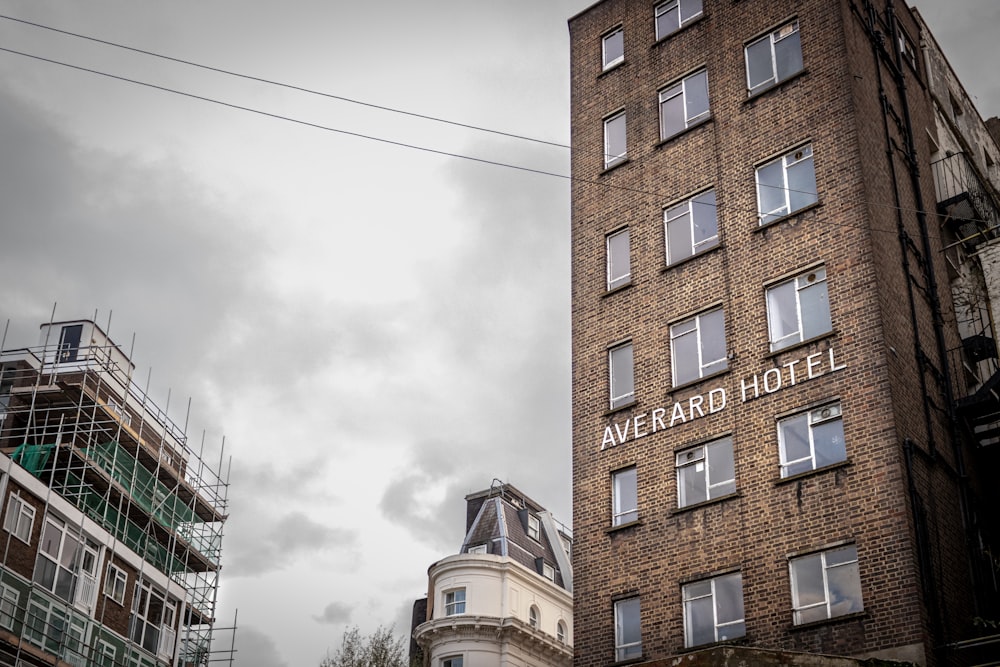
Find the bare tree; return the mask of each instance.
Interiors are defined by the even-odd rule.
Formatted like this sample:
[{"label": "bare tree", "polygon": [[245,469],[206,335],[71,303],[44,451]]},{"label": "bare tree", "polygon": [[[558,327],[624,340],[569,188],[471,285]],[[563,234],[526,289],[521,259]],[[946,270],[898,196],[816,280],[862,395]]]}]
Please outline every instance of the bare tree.
[{"label": "bare tree", "polygon": [[345,630],[341,644],[333,656],[325,657],[318,667],[407,667],[404,637],[394,636],[393,628],[380,625],[372,634],[363,636],[357,626]]}]

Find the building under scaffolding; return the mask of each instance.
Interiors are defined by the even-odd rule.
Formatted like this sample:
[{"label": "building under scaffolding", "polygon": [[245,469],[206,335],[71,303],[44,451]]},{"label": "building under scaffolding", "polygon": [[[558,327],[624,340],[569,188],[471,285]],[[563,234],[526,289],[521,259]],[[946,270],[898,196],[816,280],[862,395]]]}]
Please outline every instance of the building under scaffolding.
[{"label": "building under scaffolding", "polygon": [[228,471],[223,471],[222,455],[214,468],[188,446],[186,435],[133,381],[134,364],[92,320],[43,324],[38,347],[0,350],[0,511],[0,665],[144,666],[204,666],[210,661],[223,532],[227,508]]}]

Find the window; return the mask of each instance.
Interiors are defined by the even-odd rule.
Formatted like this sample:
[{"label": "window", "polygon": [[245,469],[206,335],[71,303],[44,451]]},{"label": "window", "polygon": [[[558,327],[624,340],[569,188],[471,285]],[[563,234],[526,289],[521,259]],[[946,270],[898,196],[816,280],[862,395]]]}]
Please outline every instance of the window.
[{"label": "window", "polygon": [[529,625],[534,629],[538,629],[540,621],[539,618],[539,611],[536,606],[532,605],[529,609]]},{"label": "window", "polygon": [[613,472],[613,510],[612,525],[617,526],[638,520],[637,499],[637,470],[634,466]]},{"label": "window", "polygon": [[731,437],[726,437],[680,452],[674,457],[677,471],[678,507],[684,507],[727,495],[735,493],[735,469],[732,442]]},{"label": "window", "polygon": [[85,661],[83,654],[86,646],[87,624],[86,620],[78,615],[68,612],[63,604],[54,602],[43,596],[30,596],[25,619],[24,636],[28,641],[61,658],[74,667],[83,667]]},{"label": "window", "polygon": [[818,199],[811,145],[807,144],[792,150],[778,158],[758,167],[756,171],[756,183],[758,199],[758,212],[760,224],[764,225],[816,203]]},{"label": "window", "polygon": [[910,65],[915,71],[919,71],[918,66],[917,51],[912,41],[899,24],[897,23],[898,48],[902,59]]},{"label": "window", "polygon": [[172,655],[176,633],[173,627],[175,608],[175,602],[167,599],[165,594],[146,582],[136,584],[130,623],[130,639],[150,653],[162,655]]},{"label": "window", "polygon": [[846,452],[840,403],[834,403],[778,421],[779,444],[781,463],[781,476],[785,477],[816,469],[846,460]]},{"label": "window", "polygon": [[789,78],[803,69],[803,64],[798,21],[793,21],[748,44],[745,49],[747,76],[747,83],[750,96]]},{"label": "window", "polygon": [[627,159],[626,136],[626,117],[624,112],[620,112],[604,120],[604,167],[608,168]]},{"label": "window", "polygon": [[856,546],[852,545],[789,560],[791,580],[794,621],[796,625],[842,616],[863,610]]},{"label": "window", "polygon": [[109,562],[105,579],[104,594],[111,598],[120,605],[124,605],[125,592],[127,584],[127,576],[125,572]]},{"label": "window", "polygon": [[18,590],[4,584],[0,584],[0,627],[4,628],[13,632],[15,620],[17,615],[17,610],[19,599],[19,594]]},{"label": "window", "polygon": [[698,379],[727,368],[728,363],[726,354],[725,325],[722,308],[716,308],[670,326],[671,354],[674,386],[678,386]]},{"label": "window", "polygon": [[615,614],[615,661],[621,661],[642,656],[642,649],[640,623],[640,605],[638,596],[617,601],[614,606]]},{"label": "window", "polygon": [[619,27],[602,36],[602,57],[603,69],[606,70],[624,61],[623,29]]},{"label": "window", "polygon": [[607,289],[611,290],[631,282],[630,263],[630,242],[629,229],[626,228],[610,234],[606,238],[607,280]]},{"label": "window", "polygon": [[554,581],[555,574],[555,570],[553,566],[547,563],[543,563],[542,570],[542,574],[547,580]]},{"label": "window", "polygon": [[611,348],[608,353],[610,382],[610,404],[612,409],[632,403],[634,399],[633,354],[633,347],[631,342]]},{"label": "window", "polygon": [[4,524],[4,529],[12,534],[25,543],[30,544],[31,536],[35,514],[35,508],[23,501],[17,493],[10,493],[7,511]]},{"label": "window", "polygon": [[445,615],[447,616],[464,614],[466,607],[466,591],[463,587],[445,593]]},{"label": "window", "polygon": [[564,622],[560,620],[557,624],[556,631],[556,636],[557,640],[561,643],[566,643],[566,626]]},{"label": "window", "polygon": [[468,554],[488,554],[488,545],[483,544],[470,547],[466,550]]},{"label": "window", "polygon": [[463,667],[463,656],[450,656],[442,659],[441,664],[442,667]]},{"label": "window", "polygon": [[92,541],[72,531],[62,520],[50,515],[45,518],[35,568],[33,581],[67,602],[76,604],[88,611],[92,609],[98,595],[97,574],[97,545]]},{"label": "window", "polygon": [[97,651],[96,664],[100,667],[116,667],[115,661],[116,655],[116,651],[115,646],[103,640],[99,639],[97,645]]},{"label": "window", "polygon": [[718,234],[716,200],[714,190],[709,190],[664,210],[667,264],[672,265],[696,254],[719,245]]},{"label": "window", "polygon": [[527,535],[532,539],[539,540],[540,536],[540,523],[538,517],[532,514],[527,514]]},{"label": "window", "polygon": [[693,19],[703,14],[702,0],[669,0],[657,5],[654,10],[655,17],[656,39],[658,40],[678,30]]},{"label": "window", "polygon": [[793,278],[767,288],[767,303],[770,350],[775,351],[832,331],[832,324],[829,309],[825,267],[821,266]]},{"label": "window", "polygon": [[703,70],[687,77],[675,84],[659,92],[660,132],[661,139],[667,139],[708,118],[710,114],[709,105],[707,72]]},{"label": "window", "polygon": [[744,614],[741,573],[733,573],[689,584],[683,586],[685,646],[690,647],[738,638],[745,635]]}]

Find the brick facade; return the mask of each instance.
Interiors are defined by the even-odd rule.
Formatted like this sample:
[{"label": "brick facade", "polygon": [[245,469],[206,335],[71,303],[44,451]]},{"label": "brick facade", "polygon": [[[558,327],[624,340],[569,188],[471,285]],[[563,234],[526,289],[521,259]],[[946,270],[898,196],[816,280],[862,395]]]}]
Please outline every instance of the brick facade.
[{"label": "brick facade", "polygon": [[[918,165],[929,165],[934,115],[918,66],[904,71],[905,93],[871,46],[864,3],[823,0],[768,2],[705,0],[702,14],[657,42],[651,1],[606,0],[570,19],[573,163],[572,228],[573,479],[576,663],[582,667],[616,662],[614,599],[640,597],[642,660],[658,660],[687,651],[682,587],[719,574],[740,572],[746,630],[735,642],[769,649],[905,659],[933,665],[958,660],[933,647],[970,635],[973,617],[958,473],[966,445],[947,416],[950,393],[934,376],[947,366],[944,352],[960,345],[946,288],[934,303],[932,284],[946,285],[931,178],[911,179],[902,149],[911,135]],[[795,626],[788,560],[838,545],[854,545],[864,611]],[[812,472],[782,480],[776,419],[837,402],[841,406],[846,459]],[[769,342],[767,288],[825,267],[831,330],[773,353]],[[806,144],[812,149],[817,199],[799,212],[761,226],[754,169]],[[726,370],[674,389],[670,326],[720,305],[725,317]],[[732,439],[736,493],[680,509],[675,453],[725,435]],[[718,245],[676,265],[666,264],[663,208],[712,187],[717,201]],[[749,96],[744,50],[748,42],[796,21],[803,68],[767,90]],[[703,67],[707,71],[711,119],[661,141],[657,92]],[[635,402],[609,411],[608,349],[626,339],[633,345]],[[612,529],[612,472],[631,466],[637,469],[638,521]],[[629,227],[631,280],[627,286],[607,291],[605,237]],[[605,169],[602,119],[625,110],[627,160]],[[602,35],[620,26],[624,33],[624,61],[602,72]],[[921,33],[908,10],[898,2],[899,24],[910,36]],[[880,88],[899,121],[882,113]],[[913,131],[902,131],[905,109]]]}]

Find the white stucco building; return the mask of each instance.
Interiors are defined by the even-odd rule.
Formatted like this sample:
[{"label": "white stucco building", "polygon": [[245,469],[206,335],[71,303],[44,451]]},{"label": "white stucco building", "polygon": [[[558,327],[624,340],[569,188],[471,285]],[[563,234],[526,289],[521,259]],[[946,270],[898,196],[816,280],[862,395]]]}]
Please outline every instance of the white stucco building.
[{"label": "white stucco building", "polygon": [[436,562],[430,568],[425,620],[414,628],[413,637],[423,653],[423,664],[429,667],[565,667],[573,664],[572,573],[569,557],[572,533],[552,518],[551,514],[510,485],[495,484],[490,490],[467,496],[467,531],[459,553]]}]

